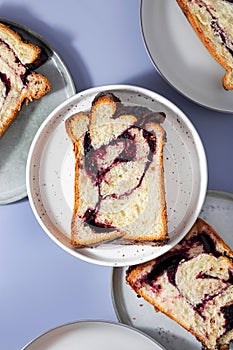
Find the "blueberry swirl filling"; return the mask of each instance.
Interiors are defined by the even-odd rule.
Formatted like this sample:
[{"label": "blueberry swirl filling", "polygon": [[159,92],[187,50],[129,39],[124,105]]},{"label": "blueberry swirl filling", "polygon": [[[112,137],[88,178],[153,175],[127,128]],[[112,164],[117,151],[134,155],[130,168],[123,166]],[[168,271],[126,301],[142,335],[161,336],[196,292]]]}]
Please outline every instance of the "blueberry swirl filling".
[{"label": "blueberry swirl filling", "polygon": [[[204,253],[210,254],[210,253],[216,257],[218,257],[222,254],[216,250],[216,247],[214,242],[211,238],[206,232],[202,232],[197,235],[192,237],[189,241],[183,240],[180,245],[180,247],[175,249],[175,253],[173,249],[169,252],[157,258],[155,263],[150,273],[146,276],[146,283],[152,285],[158,278],[160,276],[166,271],[168,275],[169,282],[176,286],[175,280],[175,276],[178,266],[181,261],[186,261],[192,258],[190,255],[190,248],[198,248]],[[207,278],[207,275],[202,275],[198,278]],[[142,283],[145,281],[141,281]]]},{"label": "blueberry swirl filling", "polygon": [[5,88],[4,93],[4,98],[6,98],[11,88],[11,82],[10,80],[5,73],[1,73],[0,71],[0,79],[2,82]]},{"label": "blueberry swirl filling", "polygon": [[225,324],[226,332],[232,330],[233,328],[233,304],[229,304],[231,305],[227,305],[221,308],[221,312],[223,313],[225,320]]},{"label": "blueberry swirl filling", "polygon": [[[160,293],[162,283],[160,277],[166,275],[169,283],[177,289],[179,295],[186,298],[187,302],[190,304],[194,311],[198,313],[204,321],[206,317],[205,310],[208,303],[214,303],[215,298],[221,297],[224,293],[233,283],[233,271],[228,268],[225,274],[221,274],[222,267],[219,267],[220,274],[210,270],[200,270],[195,276],[191,276],[197,285],[200,285],[201,281],[205,281],[211,284],[213,283],[218,287],[210,289],[207,294],[203,293],[199,302],[189,300],[189,291],[187,291],[187,295],[182,292],[183,288],[180,289],[179,278],[177,283],[177,273],[179,268],[189,262],[191,262],[199,255],[208,254],[215,259],[221,258],[224,255],[217,249],[214,241],[211,237],[208,232],[203,231],[194,235],[188,240],[182,240],[179,245],[163,255],[157,258],[149,273],[146,273],[137,280],[137,286],[140,288],[147,284],[156,293]],[[225,333],[233,328],[233,305],[231,304],[220,308],[221,311],[225,319]],[[196,288],[193,284],[191,288]]]},{"label": "blueberry swirl filling", "polygon": [[[150,132],[138,126],[131,126],[114,139],[109,144],[104,145],[97,149],[93,148],[89,131],[86,132],[84,138],[84,151],[85,159],[84,166],[87,176],[91,179],[93,186],[98,187],[98,200],[94,208],[88,208],[83,217],[85,223],[92,226],[95,231],[99,232],[112,230],[116,228],[109,223],[99,222],[96,220],[102,200],[107,198],[122,199],[131,195],[136,189],[140,187],[147,171],[149,168],[156,150],[156,136]],[[120,185],[111,186],[112,178],[117,184],[118,180],[117,176],[123,177],[128,168],[127,167],[127,162],[130,166],[135,164],[139,165],[140,170],[132,184],[133,185],[123,186],[124,189],[120,188]],[[133,172],[130,177],[134,177]]]},{"label": "blueberry swirl filling", "polygon": [[0,78],[3,83],[5,87],[5,92],[4,97],[6,98],[11,89],[12,84],[11,77],[7,74],[8,66],[13,73],[21,79],[22,85],[26,86],[28,83],[27,79],[29,74],[35,69],[40,66],[47,61],[48,57],[46,51],[42,48],[40,48],[41,51],[36,60],[32,63],[24,64],[16,54],[16,52],[2,39],[0,39],[0,60],[2,60],[2,70],[0,73]]}]

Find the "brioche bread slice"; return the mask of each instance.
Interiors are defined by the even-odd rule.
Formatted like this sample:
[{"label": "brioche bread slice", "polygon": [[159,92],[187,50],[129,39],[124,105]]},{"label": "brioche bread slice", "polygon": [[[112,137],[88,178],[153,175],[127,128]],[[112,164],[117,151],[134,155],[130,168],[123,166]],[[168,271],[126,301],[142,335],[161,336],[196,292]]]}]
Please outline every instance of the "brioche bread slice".
[{"label": "brioche bread slice", "polygon": [[220,349],[228,349],[231,339],[233,339],[233,253],[211,226],[199,217],[190,231],[183,240],[168,252],[161,256],[153,260],[143,264],[129,267],[126,273],[126,281],[137,294],[141,296],[159,310],[176,321],[182,326],[192,333],[202,343],[203,348],[211,350]]},{"label": "brioche bread slice", "polygon": [[43,62],[42,58],[42,51],[39,46],[24,42],[20,35],[8,26],[0,22],[0,92],[0,137],[4,134],[7,129],[15,119],[21,109],[23,102],[26,101],[26,104],[34,99],[38,99],[40,98],[49,92],[51,87],[48,78],[41,74],[35,73],[32,69],[36,68]]},{"label": "brioche bread slice", "polygon": [[223,68],[227,71],[222,80],[223,87],[227,90],[233,89],[233,32],[232,28],[233,8],[233,2],[228,0],[177,0],[178,4],[186,16],[189,22],[203,43],[210,53]]},{"label": "brioche bread slice", "polygon": [[71,229],[71,243],[77,247],[95,246],[101,243],[110,241],[119,244],[165,244],[168,239],[163,167],[163,149],[165,138],[165,133],[158,120],[164,119],[164,115],[157,112],[145,119],[145,114],[149,110],[143,109],[125,108],[113,93],[99,94],[94,100],[89,113],[80,112],[68,118],[65,123],[67,132],[73,144],[75,160],[75,180],[74,205]]}]

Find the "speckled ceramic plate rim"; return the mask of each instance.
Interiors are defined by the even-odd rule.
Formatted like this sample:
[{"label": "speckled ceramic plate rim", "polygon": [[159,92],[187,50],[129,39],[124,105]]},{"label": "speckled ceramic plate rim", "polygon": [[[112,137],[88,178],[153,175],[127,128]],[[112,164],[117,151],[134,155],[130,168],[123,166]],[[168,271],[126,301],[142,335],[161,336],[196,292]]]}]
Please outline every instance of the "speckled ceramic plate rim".
[{"label": "speckled ceramic plate rim", "polygon": [[[43,342],[43,348],[49,346],[51,346],[53,350],[57,350],[57,344],[60,350],[60,340],[63,340],[65,337],[69,342],[69,349],[73,350],[77,349],[75,342],[72,341],[72,334],[76,332],[80,333],[80,331],[90,329],[89,332],[90,341],[93,342],[92,348],[98,348],[99,345],[93,333],[93,328],[97,327],[98,332],[100,327],[103,335],[104,342],[106,337],[105,332],[107,331],[111,333],[112,329],[113,329],[112,335],[120,337],[124,342],[124,334],[131,339],[131,344],[135,342],[135,336],[143,341],[145,346],[150,345],[156,350],[165,350],[158,342],[151,337],[145,334],[141,331],[126,325],[114,322],[109,321],[95,320],[83,320],[75,322],[67,323],[52,329],[44,333],[33,340],[23,347],[22,350],[26,350],[41,349],[40,344],[37,348],[37,343]],[[112,347],[114,350],[114,338],[112,338]],[[57,336],[61,338],[58,342],[56,339]],[[53,344],[55,340],[56,344]],[[48,341],[45,339],[48,338]]]},{"label": "speckled ceramic plate rim", "polygon": [[[167,82],[181,94],[199,105],[208,109],[231,114],[233,113],[232,95],[232,91],[225,91],[222,85],[222,77],[226,72],[212,57],[196,35],[176,2],[177,1],[161,0],[153,1],[153,6],[159,8],[160,2],[163,2],[164,9],[156,11],[151,5],[151,0],[140,0],[140,21],[141,31],[146,51],[156,69],[166,82]],[[169,18],[172,23],[165,29],[162,27],[167,24],[166,20],[170,10],[172,14]],[[173,47],[173,51],[169,49],[164,49],[167,41]],[[159,14],[159,22],[154,18],[157,11]],[[159,39],[152,37],[156,32],[159,33]],[[180,33],[181,41],[177,36],[176,32]],[[196,84],[193,80],[199,78]],[[187,57],[190,59],[187,64]],[[175,77],[178,73],[179,77]],[[176,51],[176,44],[178,48]]]},{"label": "speckled ceramic plate rim", "polygon": [[[127,285],[125,281],[125,272],[128,267],[113,267],[111,273],[111,293],[113,306],[118,320],[124,324],[143,330],[137,325],[137,313],[130,309],[131,314],[127,313],[130,311],[125,309],[124,304],[129,305],[129,301],[125,299],[122,293],[124,287],[131,289]],[[159,321],[158,327],[160,330],[160,335],[157,339],[160,343],[163,338],[162,344],[167,348],[166,333],[171,331],[168,327],[166,322],[168,321],[173,323],[175,328],[180,329],[181,334],[184,339],[188,338],[192,343],[195,347],[191,350],[200,349],[200,343],[189,332],[185,330],[174,321],[170,320],[167,316],[163,315],[164,318],[162,323]],[[215,190],[208,190],[206,197],[207,201],[213,199],[220,202],[223,200],[225,200],[230,203],[233,208],[233,193],[223,191]],[[154,316],[153,319],[156,320],[157,313],[154,311],[152,305],[141,299],[136,299],[141,305],[137,305],[132,300],[132,302],[137,309],[145,307],[145,305],[149,308],[147,314],[147,324],[150,325],[150,317]],[[203,211],[205,211],[205,202],[199,216],[205,220],[206,218],[202,214]],[[211,210],[218,210],[218,208],[213,208],[210,202]],[[125,282],[124,286],[120,284],[122,280]],[[179,346],[174,349],[176,350],[180,350]],[[132,296],[135,296],[133,290],[132,292]],[[153,335],[148,331],[149,336]],[[180,344],[184,341],[180,339]],[[173,339],[175,342],[175,335]]]},{"label": "speckled ceramic plate rim", "polygon": [[[0,18],[0,22],[13,27],[16,29],[24,31],[30,35],[33,39],[33,37],[44,45],[44,47],[47,47],[49,51],[51,51],[53,55],[53,59],[56,60],[56,64],[58,65],[61,70],[61,74],[66,81],[67,85],[65,89],[67,93],[64,97],[64,99],[71,96],[76,93],[76,88],[71,75],[68,70],[65,63],[60,56],[42,36],[25,25],[18,23],[2,18]],[[9,191],[9,195],[2,197],[2,199],[0,195],[0,205],[12,203],[22,199],[27,196],[26,183],[25,176],[22,180],[22,185],[16,189],[15,194],[12,190],[14,184],[11,184],[11,191]],[[13,171],[15,171],[14,164],[12,164]],[[43,98],[41,103],[43,107]],[[58,101],[58,104],[62,102],[63,101]],[[25,160],[25,166],[26,164],[26,158]]]},{"label": "speckled ceramic plate rim", "polygon": [[[39,223],[46,233],[60,246],[68,252],[77,257],[84,260],[101,265],[116,266],[124,266],[149,260],[167,251],[181,239],[193,224],[200,211],[204,201],[207,187],[207,165],[205,153],[202,143],[196,130],[184,113],[170,101],[155,92],[135,86],[127,85],[109,85],[89,89],[76,94],[56,108],[44,122],[38,131],[32,143],[28,158],[26,176],[27,187],[29,200],[33,211]],[[109,91],[107,90],[120,94],[125,94],[129,97],[140,98],[145,102],[145,97],[149,102],[158,104],[172,113],[173,117],[169,122],[171,137],[174,129],[178,127],[179,132],[184,134],[190,147],[192,144],[195,153],[189,161],[194,163],[194,173],[191,180],[183,174],[183,181],[192,181],[192,193],[187,193],[182,196],[186,196],[182,204],[174,202],[171,210],[176,209],[171,215],[171,230],[174,234],[167,245],[160,247],[153,247],[134,245],[129,246],[119,245],[111,245],[100,246],[96,248],[88,248],[76,249],[72,247],[68,237],[63,237],[60,224],[56,227],[51,221],[51,216],[41,200],[41,192],[45,190],[39,187],[39,173],[33,174],[35,168],[43,169],[45,167],[40,164],[44,146],[48,138],[53,140],[55,136],[58,138],[60,150],[62,142],[69,142],[70,151],[72,151],[71,143],[65,132],[64,122],[67,117],[78,111],[73,109],[78,100],[80,105],[84,105],[85,99],[88,99],[89,105],[96,94],[102,91]],[[181,142],[178,154],[182,156],[182,151],[189,152],[183,145],[182,139],[178,142]],[[57,201],[63,202],[64,198],[57,199],[57,192],[55,198],[49,201],[55,207]],[[177,183],[171,183],[172,187],[169,192],[176,192]],[[46,165],[46,171],[52,173],[53,170],[48,169],[49,164],[47,161]],[[171,180],[172,176],[165,176],[170,186]],[[182,168],[186,168],[185,162],[181,158]],[[61,221],[68,214],[63,211]],[[185,213],[178,210],[179,205],[182,207]],[[64,232],[70,232],[70,226]],[[44,196],[50,196],[50,191]],[[172,166],[176,166],[174,163],[172,158]],[[63,128],[61,133],[59,128]],[[57,143],[55,150],[57,152]],[[46,178],[42,181],[46,182]],[[182,214],[182,218],[178,217]],[[198,189],[194,191],[193,188]],[[71,223],[71,213],[70,218]]]}]

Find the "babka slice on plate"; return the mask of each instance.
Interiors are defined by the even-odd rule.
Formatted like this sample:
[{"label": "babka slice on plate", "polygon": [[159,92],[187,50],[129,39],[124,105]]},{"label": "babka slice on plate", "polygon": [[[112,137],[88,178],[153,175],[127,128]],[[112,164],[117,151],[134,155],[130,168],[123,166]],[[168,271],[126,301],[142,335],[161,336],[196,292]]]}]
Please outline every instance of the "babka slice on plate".
[{"label": "babka slice on plate", "polygon": [[89,113],[80,112],[66,119],[66,130],[73,143],[75,160],[75,184],[74,207],[71,231],[72,244],[78,247],[94,245],[109,241],[119,244],[137,244],[135,243],[161,245],[166,243],[168,239],[164,180],[163,157],[163,150],[165,139],[165,132],[160,124],[165,117],[163,113],[153,113],[145,108],[132,106],[124,106],[117,97],[109,93],[102,93],[94,99]]},{"label": "babka slice on plate", "polygon": [[233,338],[233,253],[211,226],[199,218],[185,238],[168,252],[161,256],[144,264],[129,267],[126,273],[126,278],[127,282],[136,293],[154,306],[156,310],[161,311],[192,333],[202,343],[203,348],[211,350],[220,349],[228,349],[230,343]]},{"label": "babka slice on plate", "polygon": [[41,59],[42,55],[42,51],[39,46],[24,42],[20,35],[8,26],[0,22],[0,92],[0,137],[4,134],[16,117],[21,109],[22,105],[24,101],[28,102],[40,98],[49,92],[51,87],[48,78],[41,74],[36,73],[32,70],[36,68],[43,62]]},{"label": "babka slice on plate", "polygon": [[220,64],[225,68],[227,72],[222,78],[223,87],[227,90],[233,89],[233,31],[232,27],[233,9],[233,1],[227,0],[177,0],[177,2],[189,21],[189,22],[201,40],[210,53],[216,60]]}]

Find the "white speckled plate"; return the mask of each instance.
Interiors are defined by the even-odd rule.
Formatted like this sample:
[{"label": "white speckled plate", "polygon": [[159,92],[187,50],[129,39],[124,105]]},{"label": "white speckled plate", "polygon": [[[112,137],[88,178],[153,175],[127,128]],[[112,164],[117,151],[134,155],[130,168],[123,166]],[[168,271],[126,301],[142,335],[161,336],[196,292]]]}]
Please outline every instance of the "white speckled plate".
[{"label": "white speckled plate", "polygon": [[[171,102],[154,92],[138,87],[122,85],[96,87],[75,95],[55,109],[45,121],[36,135],[29,153],[27,168],[27,184],[28,194],[31,206],[40,224],[50,237],[63,248],[78,258],[99,264],[113,266],[122,266],[142,262],[150,259],[163,253],[169,249],[181,239],[194,222],[201,209],[205,197],[207,185],[207,167],[205,154],[202,143],[195,129],[187,117]],[[112,91],[123,103],[146,106],[155,111],[165,112],[166,116],[163,126],[166,132],[167,140],[164,151],[164,162],[166,197],[167,206],[169,243],[162,247],[153,247],[149,246],[108,244],[93,248],[76,249],[70,245],[70,227],[73,208],[74,176],[74,162],[73,147],[65,129],[65,120],[75,112],[90,110],[93,99],[100,91]]]},{"label": "white speckled plate", "polygon": [[0,140],[0,204],[5,204],[19,200],[27,196],[25,171],[27,158],[30,145],[39,127],[44,120],[54,108],[69,97],[75,94],[76,90],[71,77],[63,61],[44,39],[30,29],[20,24],[0,19],[1,22],[11,26],[16,31],[20,33],[25,40],[29,40],[32,43],[40,46],[46,50],[49,58],[42,66],[34,71],[41,73],[47,76],[51,83],[51,92],[39,100],[35,100],[27,106],[23,105],[19,115],[4,135]]},{"label": "white speckled plate", "polygon": [[[113,302],[117,316],[120,321],[137,329],[141,330],[155,339],[167,349],[172,350],[200,350],[201,346],[194,336],[180,326],[169,318],[160,312],[155,312],[154,308],[142,298],[138,298],[135,292],[126,284],[125,279],[126,268],[114,268],[112,274],[112,294]],[[232,233],[233,221],[233,194],[217,191],[208,191],[200,216],[210,224],[222,237],[229,246],[233,249],[233,237]]]},{"label": "white speckled plate", "polygon": [[204,46],[192,28],[176,1],[164,0],[141,0],[140,15],[142,34],[147,51],[154,65],[164,78],[175,88],[181,93],[193,101],[207,108],[228,113],[233,113],[233,105],[232,92],[224,89],[222,85],[222,77],[226,71],[217,63]]},{"label": "white speckled plate", "polygon": [[164,348],[158,344],[155,340],[142,332],[121,324],[111,322],[95,321],[81,321],[73,323],[66,324],[51,330],[35,339],[23,348],[22,350],[62,350],[66,349],[73,350],[81,349],[90,350],[94,349],[97,350],[104,350],[109,349],[109,344],[111,344],[111,349],[113,350],[126,349],[131,347],[135,350],[139,350],[143,349],[150,350],[162,350]]}]

